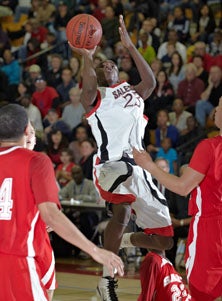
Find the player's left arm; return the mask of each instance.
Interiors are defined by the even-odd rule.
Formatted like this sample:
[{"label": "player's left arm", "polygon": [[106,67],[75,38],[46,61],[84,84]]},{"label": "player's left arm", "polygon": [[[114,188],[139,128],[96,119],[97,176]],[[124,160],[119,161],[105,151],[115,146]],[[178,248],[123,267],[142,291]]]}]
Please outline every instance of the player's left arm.
[{"label": "player's left arm", "polygon": [[136,48],[131,39],[128,33],[123,20],[123,16],[120,16],[119,21],[120,24],[119,31],[122,43],[129,51],[129,52],[133,59],[139,72],[141,78],[141,82],[133,88],[135,88],[135,89],[141,97],[145,100],[150,96],[154,89],[156,85],[156,80],[151,68]]}]

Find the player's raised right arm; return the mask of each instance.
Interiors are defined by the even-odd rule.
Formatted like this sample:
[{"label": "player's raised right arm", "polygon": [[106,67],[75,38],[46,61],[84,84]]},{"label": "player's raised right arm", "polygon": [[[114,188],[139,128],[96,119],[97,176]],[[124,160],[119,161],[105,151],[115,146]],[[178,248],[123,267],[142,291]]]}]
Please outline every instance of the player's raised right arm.
[{"label": "player's raised right arm", "polygon": [[93,56],[95,52],[96,48],[96,47],[92,49],[76,48],[72,46],[69,44],[71,49],[75,52],[83,57],[83,61],[82,80],[82,85],[81,102],[87,112],[89,112],[92,104],[96,98],[97,94],[97,78],[96,73],[93,66]]}]

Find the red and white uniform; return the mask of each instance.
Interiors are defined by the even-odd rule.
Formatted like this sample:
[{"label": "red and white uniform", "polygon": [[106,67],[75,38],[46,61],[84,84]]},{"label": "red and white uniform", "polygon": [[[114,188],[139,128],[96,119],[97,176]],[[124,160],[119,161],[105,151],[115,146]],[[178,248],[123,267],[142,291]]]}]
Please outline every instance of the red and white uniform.
[{"label": "red and white uniform", "polygon": [[0,163],[1,167],[0,172],[0,242],[0,264],[1,268],[0,279],[1,286],[0,295],[0,300],[14,300],[39,301],[48,300],[45,284],[48,282],[43,283],[42,278],[47,279],[46,272],[50,273],[50,260],[53,260],[52,251],[45,223],[41,219],[37,205],[44,202],[53,202],[59,205],[58,194],[58,189],[55,180],[54,171],[50,160],[46,155],[18,147],[0,149]]},{"label": "red and white uniform", "polygon": [[140,275],[141,285],[142,291],[137,301],[189,301],[193,300],[190,295],[186,287],[183,282],[181,277],[174,268],[170,261],[157,254],[153,252],[149,252],[146,256],[141,265],[140,271]]},{"label": "red and white uniform", "polygon": [[197,146],[189,165],[193,169],[205,175],[204,179],[192,193],[189,203],[189,215],[193,216],[190,226],[189,234],[187,243],[186,262],[187,275],[192,296],[197,300],[206,301],[211,301],[222,295],[222,137],[218,136],[213,138],[204,140]]},{"label": "red and white uniform", "polygon": [[97,188],[102,198],[109,202],[117,204],[123,202],[132,203],[132,208],[135,212],[137,217],[136,222],[147,234],[159,234],[168,236],[172,236],[173,232],[168,207],[164,197],[153,183],[151,175],[140,167],[135,165],[132,154],[132,148],[143,149],[143,142],[144,130],[147,123],[147,118],[143,115],[144,107],[144,101],[132,87],[126,82],[121,83],[107,88],[99,88],[97,104],[87,116],[88,121],[92,129],[92,132],[97,142],[98,150],[94,165],[94,180]]}]

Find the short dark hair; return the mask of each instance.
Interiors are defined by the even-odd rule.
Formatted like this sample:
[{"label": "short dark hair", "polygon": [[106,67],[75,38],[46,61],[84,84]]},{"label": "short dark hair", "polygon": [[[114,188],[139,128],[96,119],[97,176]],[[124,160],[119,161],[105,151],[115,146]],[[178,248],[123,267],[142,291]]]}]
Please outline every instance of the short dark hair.
[{"label": "short dark hair", "polygon": [[18,141],[24,134],[26,128],[28,124],[28,116],[25,109],[20,105],[16,104],[9,104],[0,108],[0,141]]}]

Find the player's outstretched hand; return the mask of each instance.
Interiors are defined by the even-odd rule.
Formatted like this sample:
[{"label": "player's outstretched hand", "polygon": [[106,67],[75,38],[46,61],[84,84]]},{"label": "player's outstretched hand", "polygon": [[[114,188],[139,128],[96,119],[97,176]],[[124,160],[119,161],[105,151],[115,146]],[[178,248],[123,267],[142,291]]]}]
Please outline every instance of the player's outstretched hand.
[{"label": "player's outstretched hand", "polygon": [[136,163],[138,165],[144,169],[147,169],[149,171],[150,168],[153,163],[153,161],[150,155],[144,150],[138,150],[135,148],[133,148],[133,156]]},{"label": "player's outstretched hand", "polygon": [[121,276],[125,275],[124,274],[124,265],[120,257],[113,253],[107,250],[96,247],[92,253],[90,254],[93,258],[96,261],[104,265],[109,269],[110,275],[112,277],[114,277],[115,273],[117,273]]},{"label": "player's outstretched hand", "polygon": [[133,43],[128,33],[124,22],[123,17],[121,14],[119,17],[119,24],[120,24],[119,28],[119,32],[123,46],[127,48],[129,48],[132,44],[133,46]]},{"label": "player's outstretched hand", "polygon": [[70,48],[76,53],[83,56],[93,56],[96,50],[97,46],[93,47],[95,48],[89,49],[81,48],[77,48],[73,46],[72,46],[70,42],[68,42]]}]

